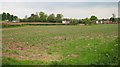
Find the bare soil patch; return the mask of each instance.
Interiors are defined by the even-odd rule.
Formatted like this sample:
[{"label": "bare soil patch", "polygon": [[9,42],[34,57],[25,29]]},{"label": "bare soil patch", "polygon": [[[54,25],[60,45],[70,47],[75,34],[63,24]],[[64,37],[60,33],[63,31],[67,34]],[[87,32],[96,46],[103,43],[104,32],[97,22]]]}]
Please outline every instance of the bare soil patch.
[{"label": "bare soil patch", "polygon": [[[47,51],[48,50],[43,47],[45,46],[41,47],[43,46],[35,46],[27,45],[27,43],[21,42],[17,41],[19,42],[15,42],[9,43],[8,47],[5,47],[8,49],[2,49],[5,50],[3,51],[8,50],[8,52],[3,52],[3,56],[4,56],[17,59],[18,60],[39,60],[48,62],[51,61],[60,61],[62,57],[63,56],[61,56],[57,54],[47,54],[46,50]],[[13,51],[17,51],[19,54],[10,53]]]}]

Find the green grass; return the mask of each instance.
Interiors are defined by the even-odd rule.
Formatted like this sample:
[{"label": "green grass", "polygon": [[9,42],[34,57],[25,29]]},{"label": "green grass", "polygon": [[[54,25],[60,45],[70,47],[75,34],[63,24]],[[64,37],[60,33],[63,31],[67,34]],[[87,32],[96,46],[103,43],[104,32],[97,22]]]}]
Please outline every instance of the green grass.
[{"label": "green grass", "polygon": [[31,65],[38,64],[39,65],[44,63],[41,61],[33,60],[35,61],[27,60],[21,60],[19,61],[15,59],[6,57],[3,57],[3,63],[4,61],[3,65],[22,65],[20,64],[25,65]]},{"label": "green grass", "polygon": [[18,27],[12,28],[3,28],[2,33],[3,52],[3,63],[4,65],[8,64],[12,65],[17,64],[23,65],[26,64],[30,64],[34,65],[35,64],[42,65],[46,64],[44,65],[117,65],[118,63],[118,38],[118,25],[116,24],[103,24],[99,25],[81,26],[77,25],[73,26],[31,26]]}]

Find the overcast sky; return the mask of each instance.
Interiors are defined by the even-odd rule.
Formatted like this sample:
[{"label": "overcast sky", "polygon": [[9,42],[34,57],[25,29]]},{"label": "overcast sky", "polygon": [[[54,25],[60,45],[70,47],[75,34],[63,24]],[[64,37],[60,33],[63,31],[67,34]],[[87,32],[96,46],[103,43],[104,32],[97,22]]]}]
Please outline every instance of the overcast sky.
[{"label": "overcast sky", "polygon": [[[34,13],[42,11],[48,14],[55,13],[55,14],[59,13],[64,15],[64,17],[71,18],[82,18],[91,17],[89,16],[94,15],[98,17],[99,18],[110,18],[112,15],[112,13],[116,13],[114,14],[118,15],[118,0],[108,0],[110,1],[106,0],[101,0],[99,1],[101,2],[97,2],[94,0],[90,0],[94,2],[90,2],[87,0],[83,0],[85,1],[81,0],[80,2],[40,2],[41,0],[37,0],[33,2],[32,1],[32,0],[6,0],[3,1],[3,0],[0,1],[1,2],[0,9],[1,7],[0,12],[0,13],[4,12],[8,12],[12,14],[16,15],[21,18],[24,18],[26,14],[27,15],[29,16],[32,13]],[[45,0],[43,1],[47,1],[49,0]],[[78,1],[78,0],[73,0],[76,1]],[[54,1],[56,0],[51,0]],[[70,0],[72,1],[74,1],[72,0]],[[96,0],[98,1],[100,0],[98,0]],[[36,1],[40,1],[38,2]]]}]

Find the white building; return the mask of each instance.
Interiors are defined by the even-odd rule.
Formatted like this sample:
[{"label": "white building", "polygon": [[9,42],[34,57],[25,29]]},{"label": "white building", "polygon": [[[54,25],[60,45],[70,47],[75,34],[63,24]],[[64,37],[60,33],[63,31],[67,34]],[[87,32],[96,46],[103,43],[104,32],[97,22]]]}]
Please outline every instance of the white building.
[{"label": "white building", "polygon": [[97,24],[100,22],[96,21],[96,25]]},{"label": "white building", "polygon": [[97,19],[96,24],[102,24],[104,22],[101,20],[98,21]]}]

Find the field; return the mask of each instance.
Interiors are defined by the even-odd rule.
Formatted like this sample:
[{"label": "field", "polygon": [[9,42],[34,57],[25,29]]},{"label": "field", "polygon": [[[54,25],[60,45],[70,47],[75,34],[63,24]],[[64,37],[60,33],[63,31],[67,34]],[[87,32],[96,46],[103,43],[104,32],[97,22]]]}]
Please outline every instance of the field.
[{"label": "field", "polygon": [[91,25],[87,26],[73,25],[68,25],[52,26],[54,25],[48,26],[34,26],[30,25],[21,27],[7,28],[3,28],[2,31],[2,44],[3,50],[2,48],[3,58],[3,65],[117,65],[118,63],[118,39],[117,41],[118,35],[118,25],[116,24],[102,24],[98,25]]}]

